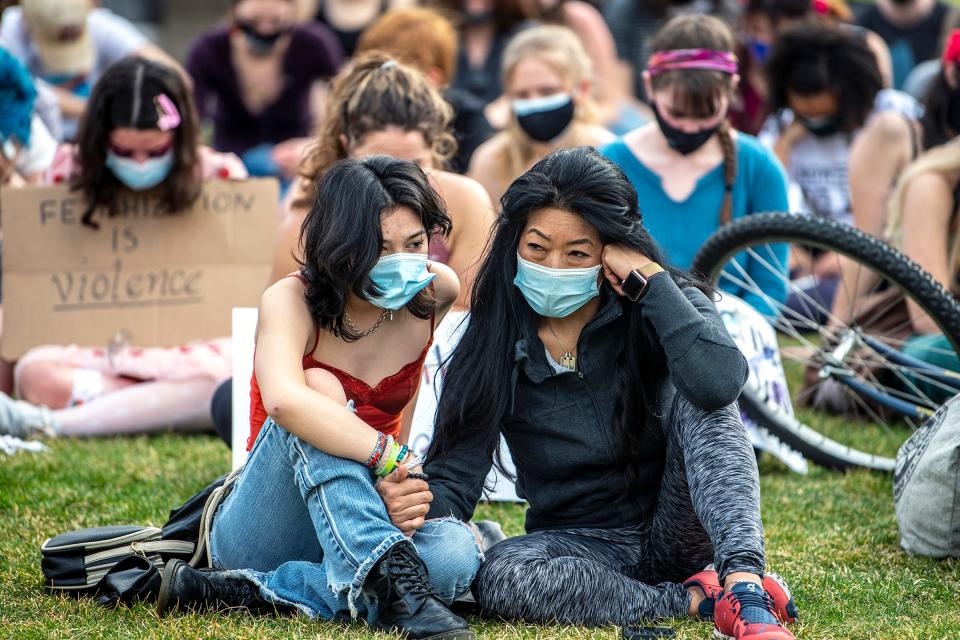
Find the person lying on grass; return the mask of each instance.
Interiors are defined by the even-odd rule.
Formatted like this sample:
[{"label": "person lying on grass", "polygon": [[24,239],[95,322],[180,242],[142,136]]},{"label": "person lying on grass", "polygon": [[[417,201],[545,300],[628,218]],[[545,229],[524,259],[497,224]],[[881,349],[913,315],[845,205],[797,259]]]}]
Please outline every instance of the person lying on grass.
[{"label": "person lying on grass", "polygon": [[662,267],[662,253],[641,223],[636,192],[620,169],[587,146],[552,152],[511,185],[501,200],[502,210],[488,255],[476,276],[471,322],[448,365],[433,441],[424,466],[429,478],[429,495],[413,483],[385,483],[379,488],[397,527],[415,526],[397,509],[419,495],[432,498],[426,518],[471,519],[502,433],[515,461],[518,494],[527,500],[526,535],[507,539],[490,547],[471,590],[485,614],[537,623],[630,625],[657,618],[688,615],[713,620],[720,634],[736,639],[789,640],[794,636],[781,625],[796,618],[796,610],[783,580],[765,572],[757,461],[734,403],[747,376],[747,363],[727,333],[705,289],[685,274]]},{"label": "person lying on grass", "polygon": [[[247,172],[236,156],[214,152],[200,143],[200,130],[192,99],[181,72],[160,62],[129,56],[107,68],[94,87],[80,121],[77,145],[61,145],[44,179],[48,184],[68,183],[82,200],[83,237],[98,233],[109,242],[109,231],[99,230],[101,215],[118,215],[135,200],[147,195],[155,199],[158,208],[175,215],[189,209],[200,198],[204,179],[246,179]],[[190,431],[209,428],[208,408],[213,391],[232,371],[231,340],[227,336],[186,345],[144,349],[122,345],[45,345],[29,350],[16,365],[15,378],[19,401],[0,393],[0,433],[21,437],[53,436],[70,437],[109,436],[171,430]]]},{"label": "person lying on grass", "polygon": [[407,448],[398,442],[403,414],[412,404],[435,327],[458,298],[459,286],[455,272],[427,259],[430,234],[448,235],[451,221],[425,173],[415,163],[375,155],[365,160],[342,160],[331,167],[320,180],[316,198],[301,230],[302,269],[265,290],[260,304],[251,405],[250,456],[232,492],[215,515],[210,542],[214,571],[198,571],[177,560],[166,565],[158,604],[162,613],[178,608],[243,607],[254,611],[295,610],[326,620],[359,617],[380,628],[398,630],[410,638],[473,639],[466,622],[446,608],[468,589],[483,557],[473,530],[455,519],[424,520],[429,493],[423,480],[405,480],[422,493],[412,507],[394,514],[406,523],[396,527],[373,484],[407,462]]}]

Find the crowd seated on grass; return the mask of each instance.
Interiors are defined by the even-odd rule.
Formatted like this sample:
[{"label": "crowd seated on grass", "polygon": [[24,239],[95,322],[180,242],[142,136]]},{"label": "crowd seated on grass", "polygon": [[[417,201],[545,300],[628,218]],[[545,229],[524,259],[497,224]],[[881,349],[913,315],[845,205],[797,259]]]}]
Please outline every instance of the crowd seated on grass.
[{"label": "crowd seated on grass", "polygon": [[[15,363],[0,363],[0,435],[4,442],[216,429],[246,462],[212,520],[207,568],[169,560],[155,594],[161,612],[238,610],[365,623],[416,640],[472,640],[474,617],[459,615],[464,598],[482,618],[545,624],[633,626],[664,618],[703,619],[719,638],[789,640],[799,612],[786,580],[773,572],[764,536],[757,459],[736,405],[749,369],[713,303],[716,291],[687,271],[707,237],[736,220],[773,210],[831,218],[897,245],[958,297],[960,171],[960,31],[949,32],[949,11],[933,0],[881,0],[857,17],[842,0],[751,0],[745,3],[643,0],[230,0],[220,22],[198,25],[183,64],[126,19],[90,0],[22,0],[0,13],[0,176],[5,194],[40,183],[83,198],[77,243],[92,242],[125,197],[143,196],[173,216],[191,209],[207,182],[276,176],[284,189],[263,211],[276,235],[262,238],[263,272],[248,416],[234,415],[232,338],[200,334],[189,344],[36,344]],[[783,276],[745,264],[763,295],[720,286],[769,319],[790,277],[819,276],[813,295],[828,310],[837,287],[857,288],[830,254],[801,255],[773,245]],[[503,470],[527,505],[524,534],[499,540],[473,521],[488,472]],[[429,452],[418,460],[407,441],[421,385],[433,383],[440,395]],[[906,353],[950,352],[947,337],[916,307]],[[436,351],[441,377],[425,382],[424,362]],[[230,441],[235,422],[243,422],[244,442]],[[960,371],[956,357],[933,364]],[[898,89],[921,85],[920,100]]]}]

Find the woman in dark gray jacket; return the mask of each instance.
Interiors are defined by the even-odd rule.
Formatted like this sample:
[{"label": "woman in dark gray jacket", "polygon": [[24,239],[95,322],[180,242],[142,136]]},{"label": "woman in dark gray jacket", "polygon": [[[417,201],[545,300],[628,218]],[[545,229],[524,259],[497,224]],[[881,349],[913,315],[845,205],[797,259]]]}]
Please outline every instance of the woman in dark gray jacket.
[{"label": "woman in dark gray jacket", "polygon": [[[472,590],[486,613],[536,622],[628,625],[655,618],[689,615],[715,618],[718,629],[729,638],[793,639],[780,623],[797,615],[784,584],[772,574],[764,575],[764,543],[756,460],[734,404],[747,377],[747,363],[728,335],[704,288],[683,274],[662,267],[661,253],[640,222],[636,191],[617,167],[587,147],[554,152],[513,183],[502,199],[502,211],[489,254],[476,279],[470,325],[448,365],[433,443],[425,465],[432,500],[426,518],[471,518],[502,433],[516,463],[518,493],[529,502],[525,534],[496,544],[488,553]],[[391,513],[424,516],[409,506],[413,498],[394,483],[381,491]]]}]

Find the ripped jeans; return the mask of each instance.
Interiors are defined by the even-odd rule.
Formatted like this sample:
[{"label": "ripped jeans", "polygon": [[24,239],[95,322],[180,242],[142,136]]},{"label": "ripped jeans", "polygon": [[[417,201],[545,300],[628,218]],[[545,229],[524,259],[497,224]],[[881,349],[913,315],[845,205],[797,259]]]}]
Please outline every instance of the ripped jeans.
[{"label": "ripped jeans", "polygon": [[377,603],[363,590],[367,575],[380,558],[395,544],[412,544],[427,567],[431,585],[447,605],[468,590],[483,557],[473,531],[461,522],[447,519],[428,521],[411,539],[404,536],[390,521],[386,508],[374,486],[369,470],[355,461],[334,457],[309,445],[268,419],[261,431],[240,477],[214,519],[210,541],[214,568],[234,571],[255,583],[268,601],[297,608],[313,618],[346,620],[358,616],[372,623],[377,619]]}]

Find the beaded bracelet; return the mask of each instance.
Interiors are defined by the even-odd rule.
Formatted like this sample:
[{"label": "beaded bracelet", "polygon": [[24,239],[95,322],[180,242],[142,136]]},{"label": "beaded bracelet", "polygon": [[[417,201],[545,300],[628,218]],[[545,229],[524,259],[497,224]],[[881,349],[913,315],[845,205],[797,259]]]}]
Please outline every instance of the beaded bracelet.
[{"label": "beaded bracelet", "polygon": [[375,475],[379,477],[384,477],[389,473],[384,473],[384,469],[392,461],[394,448],[397,446],[392,436],[387,435],[386,438],[386,442],[383,454],[374,468]]},{"label": "beaded bracelet", "polygon": [[403,444],[397,456],[396,461],[397,465],[400,465],[407,455],[409,451],[408,445]]},{"label": "beaded bracelet", "polygon": [[375,447],[368,460],[364,463],[367,468],[373,469],[381,458],[385,450],[387,441],[384,433],[378,433],[378,439]]}]

